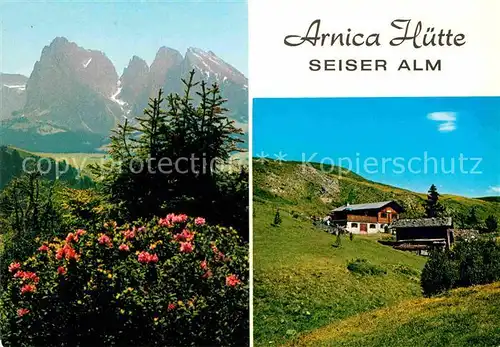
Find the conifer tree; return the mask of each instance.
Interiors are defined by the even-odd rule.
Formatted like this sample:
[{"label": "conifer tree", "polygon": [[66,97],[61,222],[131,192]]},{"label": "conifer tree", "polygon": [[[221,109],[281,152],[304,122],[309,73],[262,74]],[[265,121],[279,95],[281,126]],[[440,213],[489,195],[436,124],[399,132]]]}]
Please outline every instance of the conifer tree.
[{"label": "conifer tree", "polygon": [[485,221],[486,229],[487,232],[493,232],[497,231],[498,227],[498,222],[494,215],[489,215],[486,219]]},{"label": "conifer tree", "polygon": [[466,223],[468,227],[473,228],[473,229],[478,227],[479,221],[479,219],[477,215],[477,210],[476,206],[472,206],[470,209],[468,214],[466,218]]},{"label": "conifer tree", "polygon": [[[245,169],[238,172],[224,172],[219,165],[226,163],[233,153],[240,150],[238,145],[243,141],[239,138],[243,133],[227,115],[228,110],[224,106],[226,100],[222,98],[219,87],[215,84],[209,87],[204,81],[194,82],[195,73],[193,69],[186,79],[182,79],[185,91],[180,95],[175,93],[164,96],[161,89],[155,98],[151,98],[143,116],[137,119],[137,125],[130,127],[127,121],[117,129],[112,136],[109,153],[112,160],[106,165],[101,186],[109,200],[117,207],[117,213],[121,219],[135,219],[162,215],[167,212],[179,212],[205,216],[208,221],[228,226],[238,225],[244,229],[242,234],[247,234],[248,206],[248,173]],[[193,96],[197,101],[196,105]]]},{"label": "conifer tree", "polygon": [[425,212],[426,217],[429,218],[439,217],[443,216],[445,211],[444,206],[441,205],[438,200],[440,195],[437,190],[436,185],[432,184],[428,192],[427,199],[424,204]]},{"label": "conifer tree", "polygon": [[279,226],[281,224],[282,220],[280,214],[279,209],[277,209],[274,217],[273,226]]},{"label": "conifer tree", "polygon": [[337,231],[336,236],[335,247],[340,247],[341,245],[341,235],[340,231]]}]

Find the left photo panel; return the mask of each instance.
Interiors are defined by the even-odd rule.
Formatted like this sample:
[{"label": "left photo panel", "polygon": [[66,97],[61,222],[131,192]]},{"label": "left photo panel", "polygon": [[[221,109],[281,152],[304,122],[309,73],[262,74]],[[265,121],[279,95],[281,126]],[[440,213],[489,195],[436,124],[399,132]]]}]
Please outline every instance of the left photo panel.
[{"label": "left photo panel", "polygon": [[97,346],[250,346],[248,117],[248,22],[246,1],[216,2],[108,2],[5,2],[0,5],[1,32],[0,49],[0,347]]}]

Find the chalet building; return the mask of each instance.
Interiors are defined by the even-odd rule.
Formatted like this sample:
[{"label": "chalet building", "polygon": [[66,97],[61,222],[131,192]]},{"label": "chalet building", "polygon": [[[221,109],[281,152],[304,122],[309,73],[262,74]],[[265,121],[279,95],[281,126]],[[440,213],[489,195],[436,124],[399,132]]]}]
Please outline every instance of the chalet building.
[{"label": "chalet building", "polygon": [[394,221],[398,219],[398,215],[402,212],[402,207],[394,201],[385,201],[372,203],[347,205],[339,207],[333,210],[330,215],[330,220],[332,224],[343,227],[346,230],[354,234],[364,234],[382,232]]},{"label": "chalet building", "polygon": [[434,248],[448,248],[454,241],[453,222],[451,217],[443,217],[439,218],[400,219],[391,223],[391,228],[395,230],[396,234],[396,243],[400,246],[409,250],[415,249],[424,249],[428,250]]}]

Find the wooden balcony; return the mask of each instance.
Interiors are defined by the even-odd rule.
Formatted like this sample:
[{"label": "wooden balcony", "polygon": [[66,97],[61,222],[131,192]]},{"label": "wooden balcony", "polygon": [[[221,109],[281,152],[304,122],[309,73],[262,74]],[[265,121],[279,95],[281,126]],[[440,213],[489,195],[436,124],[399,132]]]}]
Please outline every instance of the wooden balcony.
[{"label": "wooden balcony", "polygon": [[352,222],[371,223],[377,223],[377,217],[375,216],[371,216],[353,215],[348,215],[347,217],[347,221]]}]

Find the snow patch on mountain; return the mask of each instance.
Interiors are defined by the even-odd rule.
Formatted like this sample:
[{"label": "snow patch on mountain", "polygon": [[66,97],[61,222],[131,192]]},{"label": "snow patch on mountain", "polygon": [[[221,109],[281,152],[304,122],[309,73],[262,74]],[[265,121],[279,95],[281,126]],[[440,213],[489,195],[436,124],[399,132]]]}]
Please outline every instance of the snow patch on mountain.
[{"label": "snow patch on mountain", "polygon": [[122,107],[127,105],[127,102],[124,101],[118,98],[118,96],[121,92],[123,87],[122,88],[121,83],[122,82],[118,81],[117,88],[116,92],[110,97],[110,101],[111,100],[116,103]]},{"label": "snow patch on mountain", "polygon": [[3,86],[10,89],[16,89],[20,91],[24,91],[26,90],[26,86],[25,84],[19,85],[10,85],[4,84]]},{"label": "snow patch on mountain", "polygon": [[[129,119],[128,116],[131,112],[131,109],[127,109],[129,105],[128,104],[128,103],[123,100],[120,99],[119,96],[123,88],[121,81],[122,80],[118,80],[117,85],[117,89],[116,91],[109,99],[120,106],[121,111],[123,112],[122,115],[124,119]],[[107,108],[110,112],[114,114],[114,113],[107,105]]]},{"label": "snow patch on mountain", "polygon": [[239,84],[246,82],[246,77],[211,51],[206,52],[198,48],[190,47],[188,50],[187,55],[191,57],[190,61],[193,66],[208,78],[214,78],[220,83],[227,83],[232,82]]}]

